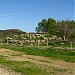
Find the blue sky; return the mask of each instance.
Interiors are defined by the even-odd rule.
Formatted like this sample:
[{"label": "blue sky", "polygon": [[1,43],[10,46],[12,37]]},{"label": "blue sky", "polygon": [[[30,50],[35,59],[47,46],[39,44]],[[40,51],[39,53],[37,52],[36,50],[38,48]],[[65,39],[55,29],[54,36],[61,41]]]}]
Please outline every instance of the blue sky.
[{"label": "blue sky", "polygon": [[75,0],[0,0],[0,30],[3,29],[1,30],[8,29],[20,29],[27,32],[33,32],[35,31],[35,27],[39,24],[37,23],[43,19],[53,18],[57,20],[63,20],[61,19],[66,20],[70,19],[68,20],[74,20],[75,18],[75,14],[74,16],[75,11],[74,4]]}]

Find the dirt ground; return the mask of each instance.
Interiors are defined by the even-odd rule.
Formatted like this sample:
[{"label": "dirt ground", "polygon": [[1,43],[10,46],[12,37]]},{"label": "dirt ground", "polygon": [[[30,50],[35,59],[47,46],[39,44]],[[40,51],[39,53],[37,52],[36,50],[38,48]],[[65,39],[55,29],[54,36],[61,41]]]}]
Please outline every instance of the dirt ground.
[{"label": "dirt ground", "polygon": [[15,72],[10,71],[4,68],[1,68],[0,66],[0,75],[20,75]]},{"label": "dirt ground", "polygon": [[[2,55],[2,56],[6,56],[6,60],[12,60],[12,61],[28,61],[32,63],[36,63],[36,64],[42,64],[42,65],[46,65],[49,66],[49,65],[54,67],[67,68],[67,69],[71,69],[73,71],[74,74],[73,75],[75,75],[75,63],[67,62],[61,60],[59,61],[59,60],[53,60],[47,57],[43,57],[43,56],[34,56],[34,55],[27,55],[23,53],[18,51],[13,51],[8,49],[0,49],[0,55]],[[13,72],[10,72],[11,71],[5,70],[4,68],[0,68],[0,75],[15,75]],[[17,74],[16,75],[17,75]]]}]

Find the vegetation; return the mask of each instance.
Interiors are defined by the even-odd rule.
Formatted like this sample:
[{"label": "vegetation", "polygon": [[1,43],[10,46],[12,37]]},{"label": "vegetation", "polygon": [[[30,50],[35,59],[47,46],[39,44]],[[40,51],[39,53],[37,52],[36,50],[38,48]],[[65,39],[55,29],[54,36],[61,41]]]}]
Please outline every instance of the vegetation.
[{"label": "vegetation", "polygon": [[15,35],[20,35],[26,33],[18,29],[9,29],[7,30],[0,30],[0,42],[4,42],[6,39],[6,37],[13,37]]},{"label": "vegetation", "polygon": [[[48,20],[44,19],[40,22],[39,22],[37,27],[36,28],[36,32],[38,33],[27,33],[17,29],[4,30],[0,30],[0,49],[4,48],[5,49],[9,50],[10,48],[10,51],[6,51],[4,52],[8,54],[4,54],[9,56],[3,56],[3,52],[0,56],[0,67],[5,67],[19,73],[21,75],[51,75],[49,74],[54,75],[61,75],[66,74],[64,75],[73,74],[72,72],[73,70],[68,67],[69,68],[63,68],[55,66],[51,66],[52,62],[48,61],[49,58],[49,60],[50,60],[69,63],[71,64],[75,64],[75,21],[71,20],[66,20],[58,21],[54,20],[56,19],[48,18]],[[23,53],[23,55],[28,55],[36,57],[37,55],[37,57],[41,57],[45,58],[45,59],[41,60],[39,59],[38,61],[44,63],[48,64],[47,65],[43,64],[40,64],[29,61],[24,61],[25,60],[21,61],[20,60],[18,61],[14,60],[14,61],[10,59],[11,55],[13,57],[17,56],[15,57],[20,57],[21,55],[22,54],[17,54],[16,52]],[[34,58],[28,58],[28,60],[31,60],[30,59],[34,61],[37,61]],[[48,58],[47,60],[46,59],[46,58]],[[12,52],[13,50],[14,52]]]},{"label": "vegetation", "polygon": [[[66,41],[71,39],[72,40],[73,37],[72,36],[74,36],[75,35],[75,21],[74,20],[62,20],[62,21],[57,21],[51,18],[48,18],[48,20],[44,19],[41,22],[38,23],[38,26],[36,27],[36,32],[48,32],[52,36],[52,35],[56,35],[57,37],[61,37],[63,41]],[[71,37],[71,38],[70,38]],[[74,38],[75,38],[75,37]]]},{"label": "vegetation", "polygon": [[10,61],[2,60],[2,58],[0,58],[0,65],[2,65],[2,67],[6,67],[6,65],[9,70],[9,68],[21,75],[27,75],[25,74],[30,75],[48,75],[52,74],[56,75],[59,74],[60,71],[60,74],[64,74],[64,73],[68,72],[68,70],[63,68],[58,68],[44,65],[37,64],[24,61]]},{"label": "vegetation", "polygon": [[52,59],[57,60],[61,60],[69,62],[75,62],[75,51],[71,51],[65,48],[63,49],[58,48],[54,47],[46,48],[47,49],[41,48],[43,49],[39,49],[32,47],[33,48],[29,47],[19,47],[15,46],[17,47],[13,46],[14,47],[10,46],[9,47],[7,46],[0,46],[1,48],[5,48],[13,50],[20,51],[28,55],[42,56],[51,58]]},{"label": "vegetation", "polygon": [[[66,68],[56,67],[49,65],[48,66],[46,65],[33,63],[28,61],[15,61],[17,60],[14,61],[10,60],[6,60],[7,57],[5,56],[0,55],[0,65],[3,67],[5,67],[10,70],[10,69],[20,74],[21,75],[27,75],[25,74],[30,75],[50,75],[51,74],[56,75],[60,74],[59,75],[67,74],[65,75],[72,74],[72,70]],[[35,48],[23,47],[16,47],[8,46],[10,47],[6,46],[0,46],[0,48],[5,48],[10,49],[10,50],[15,52],[18,51],[25,53],[24,54],[37,56],[41,56],[48,57],[50,59],[54,60],[65,61],[75,63],[75,51],[70,51],[61,49],[57,49],[52,47],[47,49],[39,49]],[[39,60],[44,63],[45,62],[49,64],[51,64],[51,62],[44,60]],[[17,55],[15,56],[19,56],[21,55]]]}]

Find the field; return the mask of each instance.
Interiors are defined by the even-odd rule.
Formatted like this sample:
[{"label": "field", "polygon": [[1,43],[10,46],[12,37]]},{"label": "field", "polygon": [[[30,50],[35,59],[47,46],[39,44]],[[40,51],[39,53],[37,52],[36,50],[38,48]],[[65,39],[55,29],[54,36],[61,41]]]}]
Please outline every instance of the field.
[{"label": "field", "polygon": [[40,49],[32,47],[26,47],[12,46],[8,46],[0,45],[0,75],[74,75],[75,73],[75,51],[73,50],[71,51],[67,49],[58,48],[50,46],[49,48],[40,48]]}]

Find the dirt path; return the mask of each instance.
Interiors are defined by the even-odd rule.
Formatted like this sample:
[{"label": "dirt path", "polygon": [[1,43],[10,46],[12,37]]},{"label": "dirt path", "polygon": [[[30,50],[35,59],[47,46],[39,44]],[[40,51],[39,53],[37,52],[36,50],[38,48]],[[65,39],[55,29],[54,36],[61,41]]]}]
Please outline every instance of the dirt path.
[{"label": "dirt path", "polygon": [[0,68],[0,75],[11,75],[11,73],[10,73],[6,70],[5,70],[2,68]]},{"label": "dirt path", "polygon": [[0,66],[0,75],[20,75],[15,72],[10,71],[4,68],[1,68]]},{"label": "dirt path", "polygon": [[[75,70],[75,63],[68,62],[62,61],[55,60],[57,61],[53,60],[49,59],[51,58],[41,56],[27,55],[23,53],[18,51],[14,51],[7,49],[0,49],[0,55],[5,56],[6,56],[6,60],[20,61],[28,61],[32,63],[40,64],[50,66],[56,67],[65,68],[73,70],[74,74],[75,72],[74,73]],[[6,75],[14,75],[12,74],[3,74]],[[0,72],[1,74],[1,70],[0,68]]]}]

